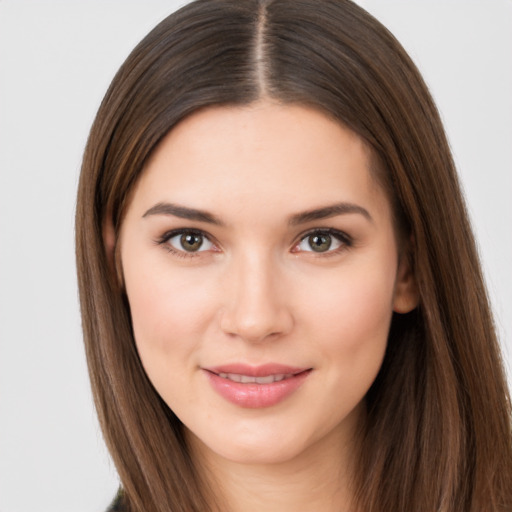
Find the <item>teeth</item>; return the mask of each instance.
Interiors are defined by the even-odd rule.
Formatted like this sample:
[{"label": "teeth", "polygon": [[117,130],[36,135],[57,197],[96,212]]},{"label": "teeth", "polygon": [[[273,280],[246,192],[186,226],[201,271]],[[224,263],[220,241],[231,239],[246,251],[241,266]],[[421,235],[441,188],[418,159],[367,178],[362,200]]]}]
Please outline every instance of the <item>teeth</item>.
[{"label": "teeth", "polygon": [[223,378],[236,382],[241,383],[247,383],[268,384],[281,381],[294,375],[290,374],[278,374],[259,377],[244,375],[229,373],[219,373],[218,375]]},{"label": "teeth", "polygon": [[276,382],[276,379],[277,375],[268,375],[270,376],[262,377],[256,377],[256,382],[259,384],[269,384],[273,382]]}]

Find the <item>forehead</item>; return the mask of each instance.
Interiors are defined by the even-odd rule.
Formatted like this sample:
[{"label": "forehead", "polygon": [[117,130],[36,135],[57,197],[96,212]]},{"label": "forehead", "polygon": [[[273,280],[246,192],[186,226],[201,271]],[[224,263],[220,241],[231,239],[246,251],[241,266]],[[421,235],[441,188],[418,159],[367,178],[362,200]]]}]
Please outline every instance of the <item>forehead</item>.
[{"label": "forehead", "polygon": [[287,213],[343,201],[366,203],[365,207],[388,201],[370,172],[371,154],[363,140],[350,130],[315,109],[297,105],[282,105],[265,101],[243,107],[214,107],[197,112],[184,120],[169,132],[156,149],[147,164],[135,190],[134,201],[146,207],[157,201],[173,201],[216,210],[235,208],[246,210],[253,206],[270,211]]}]

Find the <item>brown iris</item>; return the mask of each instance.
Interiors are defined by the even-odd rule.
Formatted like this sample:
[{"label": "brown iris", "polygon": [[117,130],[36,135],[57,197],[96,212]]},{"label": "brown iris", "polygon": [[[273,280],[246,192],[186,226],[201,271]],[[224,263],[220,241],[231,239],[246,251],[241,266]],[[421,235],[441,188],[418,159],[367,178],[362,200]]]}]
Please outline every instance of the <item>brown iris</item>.
[{"label": "brown iris", "polygon": [[308,242],[312,250],[316,252],[324,252],[328,251],[332,243],[332,239],[330,235],[326,234],[313,234],[308,237]]},{"label": "brown iris", "polygon": [[185,251],[194,252],[200,249],[203,243],[203,238],[201,235],[192,233],[186,233],[181,235],[180,240],[181,245]]}]

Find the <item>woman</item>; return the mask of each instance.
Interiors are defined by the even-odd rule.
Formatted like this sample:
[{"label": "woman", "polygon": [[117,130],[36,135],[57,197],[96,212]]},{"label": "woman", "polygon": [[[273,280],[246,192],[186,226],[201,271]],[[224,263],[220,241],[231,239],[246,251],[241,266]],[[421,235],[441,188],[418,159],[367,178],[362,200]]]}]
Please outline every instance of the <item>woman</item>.
[{"label": "woman", "polygon": [[489,511],[512,510],[512,465],[509,400],[481,272],[451,156],[435,106],[416,68],[390,33],[362,9],[347,1],[199,1],[189,4],[162,22],[137,46],[117,74],[99,110],[85,153],[77,206],[77,258],[86,349],[94,394],[104,436],[121,478],[120,510],[228,510]]}]

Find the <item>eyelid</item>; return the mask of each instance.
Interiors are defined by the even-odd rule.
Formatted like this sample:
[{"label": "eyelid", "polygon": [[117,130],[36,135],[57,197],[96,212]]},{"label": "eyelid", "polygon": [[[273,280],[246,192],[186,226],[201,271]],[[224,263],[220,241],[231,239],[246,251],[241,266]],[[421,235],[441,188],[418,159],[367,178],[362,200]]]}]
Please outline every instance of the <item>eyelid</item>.
[{"label": "eyelid", "polygon": [[212,236],[200,229],[194,228],[178,228],[167,231],[155,240],[156,245],[161,245],[168,251],[180,257],[196,257],[201,255],[201,253],[207,252],[212,249],[192,251],[186,251],[175,247],[168,243],[172,238],[185,234],[191,234],[201,236],[215,247],[217,245]]},{"label": "eyelid", "polygon": [[[352,237],[345,232],[330,227],[328,228],[315,228],[309,229],[298,236],[292,247],[292,252],[307,252],[314,253],[315,256],[326,256],[335,254],[345,249],[352,247],[353,243]],[[218,250],[219,245],[211,235],[200,229],[194,228],[178,228],[167,231],[155,240],[155,244],[164,246],[166,250],[176,255],[183,257],[196,257],[201,255],[201,253],[208,252],[208,250],[188,251],[181,250],[167,243],[171,239],[176,236],[189,233],[201,236],[210,242]],[[341,243],[340,247],[334,249],[330,249],[324,252],[306,251],[293,251],[300,243],[313,234],[326,234],[333,237]]]},{"label": "eyelid", "polygon": [[315,256],[326,256],[334,254],[353,246],[353,238],[345,232],[332,228],[312,228],[300,234],[297,240],[293,245],[293,249],[297,248],[299,244],[303,242],[305,239],[314,234],[327,235],[331,236],[340,242],[341,246],[337,248],[328,250],[324,252],[306,251],[295,251],[298,252],[307,252],[315,254]]}]

